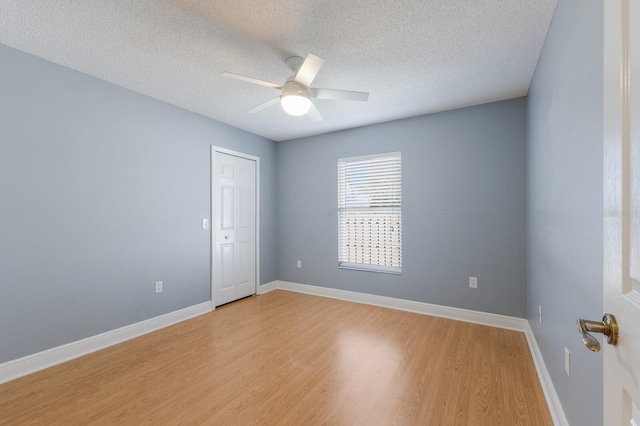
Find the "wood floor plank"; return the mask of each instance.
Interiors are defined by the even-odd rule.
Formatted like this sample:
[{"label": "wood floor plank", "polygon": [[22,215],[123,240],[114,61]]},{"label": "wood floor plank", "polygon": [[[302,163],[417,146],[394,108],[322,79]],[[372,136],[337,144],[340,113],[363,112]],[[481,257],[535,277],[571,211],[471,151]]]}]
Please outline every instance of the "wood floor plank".
[{"label": "wood floor plank", "polygon": [[213,312],[5,384],[0,385],[0,425],[102,424],[323,425],[547,425],[553,424],[523,333],[388,309],[278,290],[220,307]]}]

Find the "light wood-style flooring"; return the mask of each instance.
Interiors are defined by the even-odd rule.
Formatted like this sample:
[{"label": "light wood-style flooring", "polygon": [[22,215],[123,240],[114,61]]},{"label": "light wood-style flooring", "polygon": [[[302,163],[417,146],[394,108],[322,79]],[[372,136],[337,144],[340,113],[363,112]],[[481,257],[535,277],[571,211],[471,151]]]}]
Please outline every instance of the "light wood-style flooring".
[{"label": "light wood-style flooring", "polygon": [[89,424],[140,425],[430,425],[553,425],[523,333],[389,309],[278,290],[223,306],[213,312],[5,384],[0,386],[0,424],[84,425]]}]

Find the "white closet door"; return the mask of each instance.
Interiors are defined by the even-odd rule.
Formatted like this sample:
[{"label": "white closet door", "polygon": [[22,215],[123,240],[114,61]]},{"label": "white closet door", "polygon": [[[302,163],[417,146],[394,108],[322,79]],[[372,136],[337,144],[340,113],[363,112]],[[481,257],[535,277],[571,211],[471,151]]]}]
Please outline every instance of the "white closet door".
[{"label": "white closet door", "polygon": [[212,157],[212,263],[213,297],[214,305],[217,306],[254,294],[256,287],[256,161],[220,152],[214,151]]}]

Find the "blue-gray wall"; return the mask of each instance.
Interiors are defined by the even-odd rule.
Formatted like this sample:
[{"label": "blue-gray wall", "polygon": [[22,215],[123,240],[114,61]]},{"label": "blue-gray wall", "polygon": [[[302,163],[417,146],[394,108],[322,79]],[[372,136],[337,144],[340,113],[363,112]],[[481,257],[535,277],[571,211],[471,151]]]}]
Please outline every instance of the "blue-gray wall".
[{"label": "blue-gray wall", "polygon": [[[511,100],[284,142],[277,143],[277,178],[278,278],[282,280],[521,317],[525,316],[525,137],[526,100]],[[339,269],[337,263],[337,158],[391,151],[402,151],[403,273],[396,275]],[[478,290],[469,289],[468,276],[478,276]],[[295,268],[297,259],[302,260],[302,269]]]},{"label": "blue-gray wall", "polygon": [[[0,363],[210,300],[209,231],[201,230],[201,220],[210,216],[210,145],[215,144],[261,157],[261,282],[275,280],[274,190],[275,143],[88,76],[0,45]],[[156,295],[153,290],[155,280],[164,280],[164,293]]]},{"label": "blue-gray wall", "polygon": [[[527,204],[528,280],[527,291],[527,315],[568,419],[572,425],[601,425],[603,416],[602,405],[602,353],[590,353],[583,345],[575,327],[576,318],[598,319],[602,317],[603,243],[602,213],[603,193],[603,8],[601,0],[560,0],[528,95]],[[564,373],[564,347],[569,348],[572,358],[571,377]],[[543,325],[539,324],[537,318],[538,306],[543,306]]]}]

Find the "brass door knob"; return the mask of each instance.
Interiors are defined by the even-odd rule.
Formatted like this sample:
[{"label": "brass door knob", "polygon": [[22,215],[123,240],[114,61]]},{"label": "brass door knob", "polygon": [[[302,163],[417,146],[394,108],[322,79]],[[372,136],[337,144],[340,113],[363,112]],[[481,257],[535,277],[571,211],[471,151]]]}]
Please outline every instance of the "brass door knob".
[{"label": "brass door knob", "polygon": [[603,317],[602,322],[591,321],[582,319],[577,319],[577,326],[578,330],[582,335],[585,346],[590,350],[597,353],[600,349],[600,344],[597,339],[590,334],[590,332],[597,333],[602,333],[605,337],[608,344],[616,345],[618,340],[618,327],[617,322],[614,316],[610,314],[605,314]]}]

